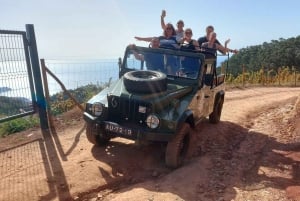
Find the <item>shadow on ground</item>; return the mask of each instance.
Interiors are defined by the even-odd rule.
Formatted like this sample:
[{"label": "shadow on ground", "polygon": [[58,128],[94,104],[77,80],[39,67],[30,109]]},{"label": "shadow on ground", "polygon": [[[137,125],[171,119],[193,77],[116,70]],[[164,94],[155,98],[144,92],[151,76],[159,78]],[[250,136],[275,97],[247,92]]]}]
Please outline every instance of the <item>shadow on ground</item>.
[{"label": "shadow on ground", "polygon": [[[230,122],[221,122],[217,125],[208,124],[207,122],[202,122],[195,130],[194,145],[191,149],[192,156],[188,159],[183,167],[172,171],[164,166],[164,145],[160,144],[153,144],[141,148],[134,144],[127,141],[123,142],[115,141],[110,142],[106,147],[96,147],[95,145],[91,151],[95,159],[110,165],[112,169],[112,174],[99,167],[99,172],[105,179],[108,184],[104,188],[109,188],[119,193],[108,195],[107,200],[113,199],[118,200],[122,199],[122,195],[129,191],[136,192],[131,194],[130,200],[139,200],[143,197],[136,198],[137,191],[143,195],[138,189],[144,189],[144,193],[149,192],[144,199],[151,199],[166,193],[185,200],[216,200],[221,199],[228,200],[235,199],[237,195],[236,188],[241,189],[244,191],[249,192],[265,188],[272,188],[284,191],[292,187],[299,186],[300,180],[300,156],[295,154],[300,152],[300,143],[280,143],[264,134],[255,132]],[[83,199],[95,196],[90,191],[89,194],[82,194],[80,198]],[[95,192],[103,190],[100,186]],[[152,198],[148,197],[151,193]]]}]

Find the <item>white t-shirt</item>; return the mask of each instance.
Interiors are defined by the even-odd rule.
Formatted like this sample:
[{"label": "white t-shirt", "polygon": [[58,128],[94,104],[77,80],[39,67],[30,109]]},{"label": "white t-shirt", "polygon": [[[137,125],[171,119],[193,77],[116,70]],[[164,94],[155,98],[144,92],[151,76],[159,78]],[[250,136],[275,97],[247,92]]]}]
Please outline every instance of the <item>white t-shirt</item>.
[{"label": "white t-shirt", "polygon": [[176,38],[177,42],[181,40],[184,36],[184,31],[178,32],[180,31],[176,30]]}]

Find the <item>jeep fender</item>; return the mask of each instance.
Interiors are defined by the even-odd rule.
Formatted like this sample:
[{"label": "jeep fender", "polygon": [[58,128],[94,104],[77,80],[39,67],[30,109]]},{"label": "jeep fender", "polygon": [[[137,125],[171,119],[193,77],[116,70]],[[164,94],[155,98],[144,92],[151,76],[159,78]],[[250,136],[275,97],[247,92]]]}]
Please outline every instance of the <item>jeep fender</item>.
[{"label": "jeep fender", "polygon": [[187,123],[190,124],[190,125],[193,129],[195,126],[194,118],[193,116],[193,112],[190,110],[186,110],[181,116],[179,119],[178,124],[179,125],[183,123]]}]

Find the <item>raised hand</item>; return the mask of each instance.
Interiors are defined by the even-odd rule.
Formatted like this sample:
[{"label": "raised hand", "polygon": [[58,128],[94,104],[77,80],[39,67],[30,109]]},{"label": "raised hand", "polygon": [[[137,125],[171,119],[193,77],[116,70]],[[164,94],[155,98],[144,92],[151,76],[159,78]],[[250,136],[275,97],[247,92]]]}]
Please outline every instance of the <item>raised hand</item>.
[{"label": "raised hand", "polygon": [[167,11],[163,10],[162,11],[161,17],[164,18],[166,16],[166,12]]}]

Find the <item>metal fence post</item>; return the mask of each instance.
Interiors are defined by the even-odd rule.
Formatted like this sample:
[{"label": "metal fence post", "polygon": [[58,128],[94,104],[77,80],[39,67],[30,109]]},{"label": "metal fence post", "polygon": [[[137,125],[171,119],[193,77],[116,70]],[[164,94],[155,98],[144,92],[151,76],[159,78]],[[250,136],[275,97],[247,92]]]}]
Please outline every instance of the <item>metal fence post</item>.
[{"label": "metal fence post", "polygon": [[35,101],[38,108],[39,115],[41,127],[43,129],[47,129],[49,128],[47,119],[46,102],[43,90],[43,85],[41,76],[41,72],[39,62],[38,54],[35,35],[34,30],[34,26],[31,24],[26,24],[26,33],[27,39],[29,43],[29,49],[30,57],[32,68],[32,73],[33,73],[36,96],[36,100],[33,101]]}]

